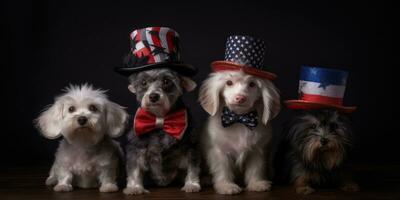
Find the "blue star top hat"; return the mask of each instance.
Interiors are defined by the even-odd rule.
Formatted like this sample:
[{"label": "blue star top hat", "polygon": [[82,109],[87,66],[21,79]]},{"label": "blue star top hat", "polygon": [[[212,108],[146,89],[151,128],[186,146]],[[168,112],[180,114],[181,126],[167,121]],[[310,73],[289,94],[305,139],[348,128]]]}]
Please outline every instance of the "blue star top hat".
[{"label": "blue star top hat", "polygon": [[301,69],[299,87],[299,100],[289,100],[285,101],[286,106],[291,109],[313,109],[332,108],[336,109],[341,112],[346,113],[351,113],[355,111],[356,107],[343,106],[343,99],[345,92],[348,73],[349,72],[340,70],[312,67],[303,66]]},{"label": "blue star top hat", "polygon": [[223,61],[215,61],[210,64],[214,72],[221,71],[236,71],[241,70],[245,73],[256,76],[266,79],[272,80],[276,78],[276,75],[270,72],[264,70],[264,59],[266,51],[266,46],[264,41],[258,38],[251,37],[251,36],[234,35],[228,37],[226,45],[225,58]]}]

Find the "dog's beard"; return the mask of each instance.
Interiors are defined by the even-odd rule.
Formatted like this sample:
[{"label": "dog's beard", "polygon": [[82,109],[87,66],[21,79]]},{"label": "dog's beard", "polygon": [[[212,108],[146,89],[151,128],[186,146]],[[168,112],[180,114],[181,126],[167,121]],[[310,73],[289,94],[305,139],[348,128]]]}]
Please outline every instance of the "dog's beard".
[{"label": "dog's beard", "polygon": [[331,110],[319,110],[317,111],[308,111],[294,118],[290,126],[289,131],[291,135],[291,142],[293,149],[302,163],[311,169],[320,170],[330,170],[341,167],[347,155],[347,151],[351,144],[351,131],[349,122],[335,111]]},{"label": "dog's beard", "polygon": [[88,124],[84,126],[81,126],[75,122],[73,122],[68,126],[62,130],[64,136],[70,144],[74,145],[83,146],[91,146],[95,145],[100,142],[104,135],[100,133],[100,127],[95,125],[93,122],[88,121]]},{"label": "dog's beard", "polygon": [[155,103],[152,103],[149,99],[147,95],[145,95],[142,100],[141,103],[141,107],[145,110],[157,116],[163,116],[167,114],[170,110],[171,108],[171,104],[168,98],[164,97],[160,98],[160,100]]},{"label": "dog's beard", "polygon": [[302,157],[306,165],[313,167],[322,168],[328,170],[333,169],[341,165],[345,156],[345,152],[344,145],[337,139],[330,139],[326,145],[321,145],[319,136],[312,136],[307,140],[302,148],[301,153],[302,151]]}]

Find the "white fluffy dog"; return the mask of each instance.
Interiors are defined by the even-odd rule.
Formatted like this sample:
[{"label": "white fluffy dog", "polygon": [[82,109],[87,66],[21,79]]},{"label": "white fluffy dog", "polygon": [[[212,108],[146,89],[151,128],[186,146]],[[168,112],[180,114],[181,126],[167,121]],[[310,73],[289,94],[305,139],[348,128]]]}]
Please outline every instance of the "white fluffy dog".
[{"label": "white fluffy dog", "polygon": [[[266,179],[267,165],[271,165],[271,163],[266,163],[266,158],[270,152],[268,149],[272,137],[272,133],[269,121],[278,114],[280,107],[280,97],[278,91],[270,81],[246,74],[241,71],[224,71],[210,74],[209,78],[205,80],[200,89],[199,99],[202,106],[211,116],[209,117],[201,131],[201,147],[209,168],[212,178],[214,188],[218,194],[235,194],[240,193],[242,189],[235,182],[235,176],[239,174],[244,178],[244,182],[248,191],[263,191],[270,190],[271,186],[271,182]],[[222,124],[222,112],[224,107],[237,114],[240,115],[255,111],[261,118],[260,123],[256,122],[254,127],[250,128],[240,123],[234,123],[229,126],[224,127]]]},{"label": "white fluffy dog", "polygon": [[119,190],[116,182],[118,167],[122,152],[118,143],[112,140],[110,137],[116,137],[123,133],[126,124],[127,114],[122,107],[108,100],[104,91],[92,88],[90,85],[85,84],[81,86],[71,86],[65,89],[66,93],[56,97],[55,103],[46,109],[36,120],[37,126],[40,131],[46,138],[53,139],[57,138],[62,135],[64,137],[61,141],[55,157],[55,161],[51,169],[50,174],[46,181],[46,185],[54,185],[54,191],[69,191],[73,190],[73,186],[84,188],[98,187],[100,182],[100,192],[113,192]]}]

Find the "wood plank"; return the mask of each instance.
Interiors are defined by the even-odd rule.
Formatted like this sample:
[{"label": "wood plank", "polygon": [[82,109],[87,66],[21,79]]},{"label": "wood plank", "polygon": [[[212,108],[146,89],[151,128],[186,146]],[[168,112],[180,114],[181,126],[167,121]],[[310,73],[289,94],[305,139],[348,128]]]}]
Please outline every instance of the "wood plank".
[{"label": "wood plank", "polygon": [[53,192],[51,187],[46,187],[44,184],[47,174],[48,167],[30,167],[26,168],[22,167],[2,169],[0,173],[0,200],[15,200],[19,199],[40,200],[52,199],[69,200],[99,199],[110,200],[137,199],[155,200],[168,199],[208,199],[206,200],[216,199],[285,199],[289,200],[296,199],[346,199],[400,199],[400,166],[375,166],[361,165],[355,167],[356,172],[355,176],[362,188],[362,192],[348,193],[333,189],[329,189],[319,190],[315,193],[307,196],[295,194],[293,187],[285,185],[278,185],[273,187],[272,191],[268,192],[244,192],[238,195],[231,196],[227,196],[216,194],[211,187],[204,188],[200,193],[194,193],[190,194],[180,191],[180,187],[149,187],[150,193],[138,196],[126,196],[121,191],[114,193],[101,193],[96,189],[76,189],[72,192],[64,193]]}]

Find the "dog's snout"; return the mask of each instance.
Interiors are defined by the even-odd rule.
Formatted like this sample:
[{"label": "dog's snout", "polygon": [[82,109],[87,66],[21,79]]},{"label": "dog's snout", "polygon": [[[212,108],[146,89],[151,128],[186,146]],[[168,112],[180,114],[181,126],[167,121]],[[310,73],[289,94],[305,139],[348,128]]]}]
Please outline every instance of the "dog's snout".
[{"label": "dog's snout", "polygon": [[77,120],[79,125],[83,126],[84,125],[87,123],[87,118],[83,116],[80,116]]},{"label": "dog's snout", "polygon": [[156,93],[151,93],[149,96],[150,101],[153,103],[157,102],[160,98],[160,95]]},{"label": "dog's snout", "polygon": [[328,143],[328,139],[324,138],[321,138],[320,141],[321,145],[326,145]]},{"label": "dog's snout", "polygon": [[245,103],[247,99],[246,96],[242,95],[236,95],[234,101],[235,99],[235,102],[240,104]]}]

